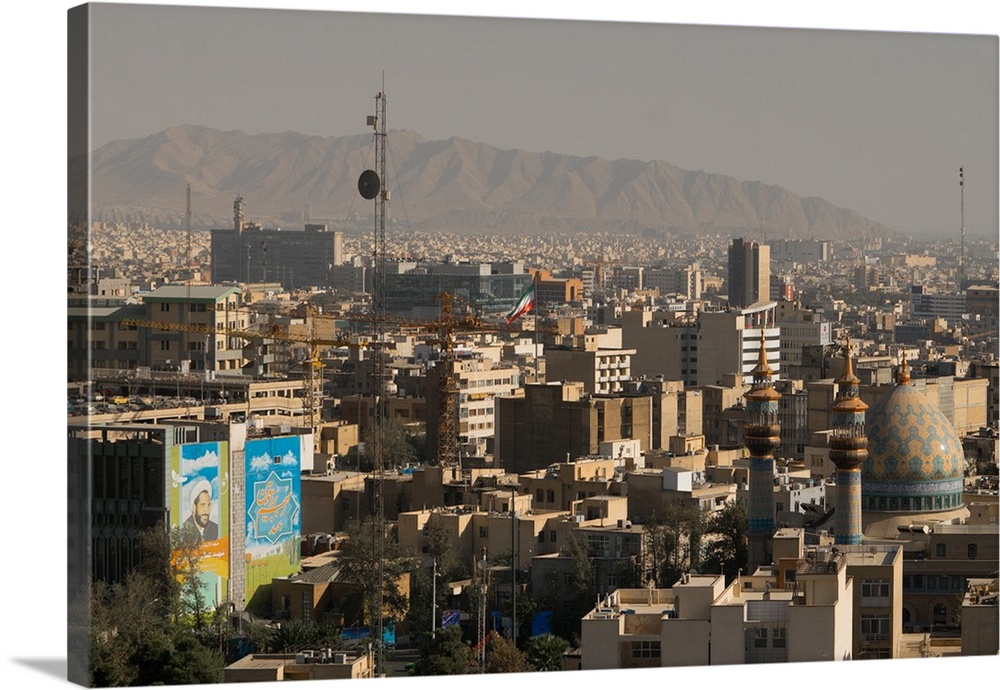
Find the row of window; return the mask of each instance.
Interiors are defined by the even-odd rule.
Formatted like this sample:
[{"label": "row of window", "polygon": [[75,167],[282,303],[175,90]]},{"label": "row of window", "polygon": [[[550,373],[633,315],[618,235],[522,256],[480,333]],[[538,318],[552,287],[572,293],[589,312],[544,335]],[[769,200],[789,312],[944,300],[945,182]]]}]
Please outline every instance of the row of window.
[{"label": "row of window", "polygon": [[967,577],[959,575],[904,575],[902,579],[903,592],[964,592],[967,587]]},{"label": "row of window", "polygon": [[[764,627],[753,628],[752,634],[753,644],[754,648],[766,648],[769,646],[773,648],[785,648],[787,644],[787,633],[786,628],[781,627],[768,628]],[[769,636],[771,641],[771,645],[768,645]]]},{"label": "row of window", "polygon": [[897,497],[871,496],[863,498],[863,507],[869,510],[886,511],[921,511],[946,509],[959,507],[961,500],[959,495],[949,494],[944,496],[924,497]]},{"label": "row of window", "polygon": [[[975,543],[969,543],[966,547],[966,557],[970,559],[975,559],[978,555],[978,545]],[[947,557],[947,545],[944,543],[937,543],[935,546],[935,557],[939,558],[943,558]]]}]

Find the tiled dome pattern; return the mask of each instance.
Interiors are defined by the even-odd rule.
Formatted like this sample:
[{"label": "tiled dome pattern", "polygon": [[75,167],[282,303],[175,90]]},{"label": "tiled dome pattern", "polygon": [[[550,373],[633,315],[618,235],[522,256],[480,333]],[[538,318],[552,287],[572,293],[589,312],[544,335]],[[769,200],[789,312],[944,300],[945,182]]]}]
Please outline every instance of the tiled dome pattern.
[{"label": "tiled dome pattern", "polygon": [[[899,385],[886,399],[872,407],[868,417],[868,445],[869,455],[862,468],[864,503],[867,508],[879,510],[936,510],[956,507],[961,501],[964,456],[960,440],[947,418],[915,388],[907,385]],[[892,498],[878,502],[879,497]]]}]

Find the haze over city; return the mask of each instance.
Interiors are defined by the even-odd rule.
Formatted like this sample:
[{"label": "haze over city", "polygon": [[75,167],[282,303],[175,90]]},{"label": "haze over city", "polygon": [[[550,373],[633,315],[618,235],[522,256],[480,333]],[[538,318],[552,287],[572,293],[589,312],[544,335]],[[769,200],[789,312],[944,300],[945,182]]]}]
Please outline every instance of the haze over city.
[{"label": "haze over city", "polygon": [[120,138],[140,138],[176,125],[192,124],[253,134],[292,131],[321,136],[362,135],[373,95],[384,87],[390,97],[389,128],[412,130],[431,140],[458,137],[500,148],[619,159],[660,160],[680,167],[779,185],[801,196],[818,196],[913,237],[941,237],[959,228],[958,168],[963,166],[966,179],[965,221],[967,236],[990,236],[997,226],[997,40],[991,36],[695,26],[639,23],[311,12],[288,12],[277,27],[264,10],[245,10],[236,21],[224,8],[189,8],[199,19],[189,22],[187,9],[164,7],[135,14],[119,8],[94,27],[92,148]]},{"label": "haze over city", "polygon": [[[269,32],[266,24],[242,20],[231,27],[207,21],[201,34],[160,22],[152,34],[137,27],[111,37],[116,50],[93,55],[129,90],[124,95],[98,74],[93,87],[107,90],[113,109],[95,102],[93,149],[115,139],[143,137],[167,127],[191,123],[252,133],[294,131],[325,136],[371,133],[363,122],[383,77],[390,100],[390,128],[411,129],[432,140],[459,136],[493,146],[617,159],[662,160],[682,167],[783,186],[798,195],[816,195],[908,235],[958,238],[957,167],[965,167],[967,237],[995,241],[997,224],[997,107],[996,20],[949,6],[932,9],[899,3],[896,21],[882,9],[845,1],[820,12],[791,2],[785,13],[741,3],[704,3],[681,10],[654,10],[583,2],[550,14],[608,20],[850,27],[862,30],[951,31],[995,34],[987,37],[886,37],[892,55],[858,35],[841,48],[836,35],[817,42],[813,31],[782,43],[769,28],[767,46],[750,46],[728,27],[695,29],[692,34],[725,36],[709,48],[686,41],[674,27],[583,23],[579,42],[569,29],[538,33],[526,20],[448,20],[443,24],[462,28],[481,21],[500,28],[495,35],[437,35],[435,19],[415,17],[379,20],[385,36],[366,36],[373,23],[353,14],[348,29],[303,26],[291,37]],[[9,74],[11,93],[32,94],[31,107],[11,107],[4,117],[21,134],[11,144],[28,190],[14,209],[16,226],[22,228],[61,227],[65,58],[58,45],[68,3],[37,3],[16,13],[38,23],[29,31],[15,31],[4,47],[7,64],[32,66]],[[64,685],[66,644],[39,612],[39,597],[64,590],[64,570],[58,565],[36,571],[26,586],[21,572],[8,577],[6,584],[33,595],[13,598],[21,634],[9,643],[7,676],[41,687]],[[424,2],[418,11],[404,3],[272,2],[268,6],[318,10],[519,14],[538,14],[538,4],[508,3],[465,8],[454,3]],[[40,376],[54,395],[28,423],[32,434],[51,435],[49,419],[62,414],[62,371],[16,366],[14,390],[35,391]],[[63,511],[43,511],[27,491],[9,502],[12,515],[37,515],[38,530],[15,530],[15,549],[22,554],[37,547],[37,532],[64,533]],[[970,670],[995,671],[993,660],[963,659],[902,663],[901,674],[945,683]],[[721,682],[767,681],[771,668],[712,669]],[[884,679],[890,672],[863,664],[836,667],[838,681]],[[458,687],[468,679],[413,680],[414,687]],[[62,265],[51,275],[52,302],[62,302]],[[11,272],[20,281],[39,279],[32,261]],[[659,49],[621,37],[667,35]],[[672,669],[672,677],[701,683],[701,670]],[[44,346],[41,361],[62,361],[62,345]],[[29,299],[9,304],[11,313],[28,320]],[[628,678],[659,683],[660,672],[636,670]],[[801,97],[793,102],[777,83],[792,84]],[[54,476],[52,495],[64,496],[63,477]],[[521,678],[517,682],[539,688],[547,678]],[[212,73],[212,64],[231,71],[226,79]],[[608,79],[600,97],[591,79]],[[34,101],[39,83],[55,84]],[[796,64],[816,80],[791,73]],[[429,27],[416,37],[409,26]],[[318,58],[299,60],[315,48]],[[780,51],[795,49],[793,62]],[[868,68],[887,64],[892,73]]]}]

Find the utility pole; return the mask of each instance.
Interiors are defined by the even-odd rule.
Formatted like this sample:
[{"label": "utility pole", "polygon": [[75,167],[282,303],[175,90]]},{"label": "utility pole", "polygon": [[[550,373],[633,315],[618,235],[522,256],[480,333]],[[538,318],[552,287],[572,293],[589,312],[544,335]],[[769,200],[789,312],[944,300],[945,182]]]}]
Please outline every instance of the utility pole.
[{"label": "utility pole", "polygon": [[436,634],[436,558],[432,557],[432,596],[431,638],[435,640]]},{"label": "utility pole", "polygon": [[517,563],[516,556],[517,552],[516,543],[516,518],[515,501],[517,485],[515,481],[511,486],[511,565],[511,638],[515,649],[517,644],[516,594],[517,585],[516,580],[516,569]]}]

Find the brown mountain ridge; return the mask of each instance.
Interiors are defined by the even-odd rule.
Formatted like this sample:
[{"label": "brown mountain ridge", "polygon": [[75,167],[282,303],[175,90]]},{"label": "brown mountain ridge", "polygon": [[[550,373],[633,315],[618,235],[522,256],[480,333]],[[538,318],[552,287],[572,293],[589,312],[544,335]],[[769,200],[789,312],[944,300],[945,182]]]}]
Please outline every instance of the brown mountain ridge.
[{"label": "brown mountain ridge", "polygon": [[[503,149],[458,138],[431,142],[412,130],[389,131],[387,174],[392,221],[414,229],[522,232],[542,230],[607,231],[653,228],[679,233],[718,232],[723,234],[758,233],[762,225],[773,236],[839,238],[895,235],[892,229],[817,197],[799,197],[783,187],[698,171],[687,171],[663,161],[619,160]],[[185,226],[185,186],[192,185],[192,228],[229,227],[236,194],[244,196],[246,218],[264,225],[300,229],[303,221],[326,222],[335,227],[368,227],[373,204],[357,194],[357,177],[374,163],[373,136],[319,137],[292,132],[253,134],[183,124],[143,138],[109,142],[91,156],[94,219],[140,221],[164,228]],[[71,161],[71,184],[80,167]]]}]

